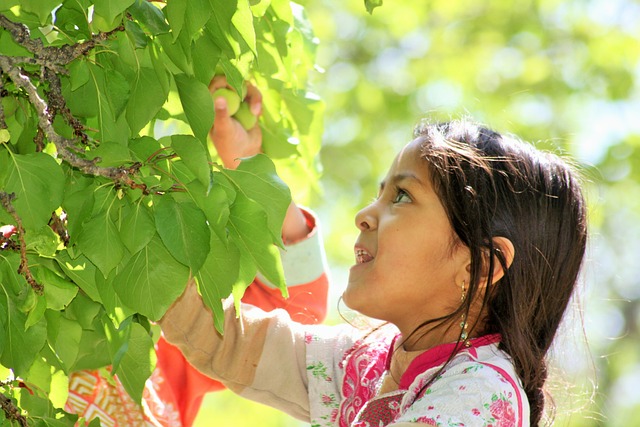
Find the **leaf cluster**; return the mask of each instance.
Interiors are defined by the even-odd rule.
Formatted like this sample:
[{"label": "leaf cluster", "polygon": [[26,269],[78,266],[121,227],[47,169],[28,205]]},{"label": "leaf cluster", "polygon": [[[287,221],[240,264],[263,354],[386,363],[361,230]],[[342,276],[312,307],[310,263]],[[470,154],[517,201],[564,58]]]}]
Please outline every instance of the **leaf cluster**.
[{"label": "leaf cluster", "polygon": [[[0,238],[0,374],[0,392],[14,411],[4,411],[9,423],[20,423],[20,417],[34,425],[73,425],[77,419],[63,411],[71,371],[111,367],[133,399],[140,402],[145,382],[155,366],[156,322],[192,279],[216,317],[216,327],[222,332],[221,299],[233,294],[238,301],[259,270],[269,282],[287,293],[280,260],[282,222],[291,199],[290,191],[277,174],[299,181],[317,180],[316,156],[319,149],[323,103],[309,91],[309,70],[313,69],[317,42],[301,6],[281,0],[263,0],[254,5],[242,0],[172,0],[165,3],[141,0],[8,0],[0,7],[0,226],[14,226],[16,231]],[[252,80],[263,92],[262,126],[265,153],[244,161],[236,171],[219,167],[206,139],[215,115],[208,85],[214,74],[224,74],[237,93],[244,94],[246,80]]]}]

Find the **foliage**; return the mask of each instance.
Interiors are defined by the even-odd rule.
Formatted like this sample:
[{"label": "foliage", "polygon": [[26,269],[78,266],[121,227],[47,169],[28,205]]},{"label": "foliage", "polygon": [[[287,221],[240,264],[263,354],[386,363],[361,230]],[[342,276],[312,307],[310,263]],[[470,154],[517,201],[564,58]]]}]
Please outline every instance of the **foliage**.
[{"label": "foliage", "polygon": [[[316,155],[319,149],[323,104],[309,89],[309,70],[313,69],[316,41],[301,6],[284,1],[171,0],[165,3],[140,0],[8,0],[0,5],[0,224],[6,232],[0,236],[0,379],[0,402],[11,425],[73,426],[76,417],[64,413],[68,375],[72,370],[111,367],[134,400],[140,401],[144,384],[154,367],[155,322],[181,293],[192,276],[206,302],[216,314],[221,312],[220,299],[232,294],[239,297],[258,271],[286,292],[279,259],[280,229],[291,196],[275,169],[293,182],[317,182]],[[214,112],[208,85],[215,73],[223,73],[236,92],[244,94],[246,80],[252,80],[263,92],[262,126],[265,153],[243,162],[238,170],[226,170],[217,163],[206,142]]]}]

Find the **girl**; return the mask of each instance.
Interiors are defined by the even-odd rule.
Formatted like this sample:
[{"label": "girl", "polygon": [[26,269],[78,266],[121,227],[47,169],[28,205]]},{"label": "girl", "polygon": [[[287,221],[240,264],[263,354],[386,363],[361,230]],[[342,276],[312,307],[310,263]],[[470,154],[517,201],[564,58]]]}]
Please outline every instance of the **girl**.
[{"label": "girl", "polygon": [[331,327],[301,325],[291,321],[283,311],[268,313],[246,305],[238,319],[230,304],[226,314],[224,338],[216,334],[211,317],[191,285],[160,322],[167,339],[177,345],[195,367],[241,395],[272,405],[316,426],[534,426],[541,420],[544,408],[545,358],[575,287],[585,249],[587,235],[585,205],[578,182],[570,167],[556,156],[541,153],[525,143],[463,120],[417,126],[414,139],[400,151],[380,186],[379,197],[355,216],[360,233],[354,248],[355,260],[343,298],[346,305],[366,315],[388,323],[366,335],[347,325]]}]

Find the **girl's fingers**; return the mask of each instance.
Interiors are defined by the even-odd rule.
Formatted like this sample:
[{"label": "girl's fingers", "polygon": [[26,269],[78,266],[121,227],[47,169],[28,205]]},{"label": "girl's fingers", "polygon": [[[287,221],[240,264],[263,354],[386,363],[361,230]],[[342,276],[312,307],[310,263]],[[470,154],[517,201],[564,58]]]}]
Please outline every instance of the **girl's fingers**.
[{"label": "girl's fingers", "polygon": [[229,131],[232,125],[231,118],[228,113],[227,102],[225,98],[221,96],[215,99],[214,104],[215,114],[213,127],[219,132],[224,132]]}]

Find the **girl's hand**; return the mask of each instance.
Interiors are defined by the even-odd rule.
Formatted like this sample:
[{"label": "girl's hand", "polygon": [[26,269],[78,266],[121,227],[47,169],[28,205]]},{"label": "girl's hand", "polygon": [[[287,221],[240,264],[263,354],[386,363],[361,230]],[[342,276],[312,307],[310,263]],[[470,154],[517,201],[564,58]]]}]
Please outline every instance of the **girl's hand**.
[{"label": "girl's hand", "polygon": [[[261,152],[262,136],[260,127],[257,123],[248,131],[236,120],[228,114],[227,103],[224,98],[220,97],[214,101],[215,117],[213,126],[209,134],[224,166],[230,169],[234,169],[239,165],[241,157],[249,157]],[[252,115],[259,116],[262,110],[262,95],[255,86],[247,84],[247,94],[243,102],[247,102]],[[209,85],[209,89],[211,93],[220,88],[229,87],[226,80],[225,76],[215,76]]]},{"label": "girl's hand", "polygon": [[[228,114],[227,103],[224,98],[220,97],[214,101],[215,115],[214,124],[209,134],[225,168],[234,169],[240,164],[239,158],[252,156],[261,152],[262,134],[258,123],[248,131],[236,120]],[[305,216],[296,204],[292,201],[287,211],[282,228],[282,236],[284,243],[291,244],[304,239],[310,232]],[[247,84],[247,94],[243,102],[248,102],[251,113],[258,116],[262,113],[262,95],[255,86]],[[224,76],[215,76],[209,85],[209,89],[211,93],[220,88],[229,87]]]}]

